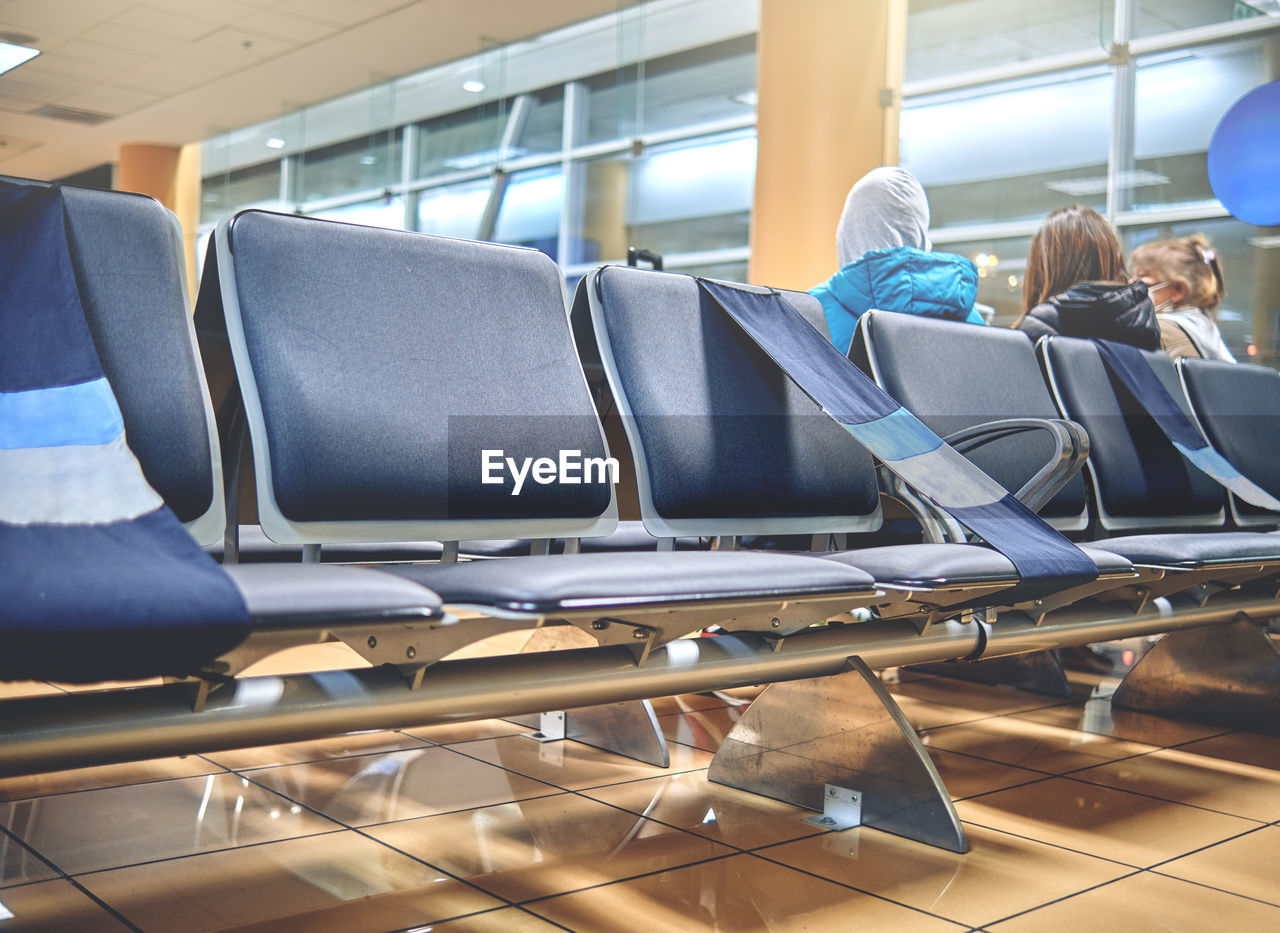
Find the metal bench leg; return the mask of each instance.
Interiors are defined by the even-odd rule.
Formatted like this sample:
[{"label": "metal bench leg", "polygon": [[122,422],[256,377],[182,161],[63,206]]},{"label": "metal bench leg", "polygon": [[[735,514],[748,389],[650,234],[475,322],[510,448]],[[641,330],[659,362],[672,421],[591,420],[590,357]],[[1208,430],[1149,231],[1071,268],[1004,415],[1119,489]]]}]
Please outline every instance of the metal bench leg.
[{"label": "metal bench leg", "polygon": [[862,659],[851,656],[848,671],[828,677],[770,685],[745,712],[728,735],[710,766],[709,780],[822,812],[827,784],[861,794],[863,824],[955,852],[967,852],[966,836],[943,782],[907,719]]},{"label": "metal bench leg", "polygon": [[[646,699],[568,710],[563,712],[563,735],[549,737],[569,739],[625,757],[664,768],[670,765],[669,749],[650,701]],[[537,629],[522,649],[521,653],[595,647],[597,641],[576,626],[547,626]],[[542,732],[542,716],[511,717],[508,721]]]},{"label": "metal bench leg", "polygon": [[1245,730],[1280,735],[1280,649],[1249,617],[1241,616],[1226,626],[1212,625],[1176,631],[1164,636],[1130,671],[1112,697],[1113,707],[1137,710]]},{"label": "metal bench leg", "polygon": [[1025,691],[1057,698],[1068,698],[1073,694],[1057,651],[1048,650],[1028,654],[971,661],[940,662],[910,666],[905,669],[989,686],[1006,685]]}]

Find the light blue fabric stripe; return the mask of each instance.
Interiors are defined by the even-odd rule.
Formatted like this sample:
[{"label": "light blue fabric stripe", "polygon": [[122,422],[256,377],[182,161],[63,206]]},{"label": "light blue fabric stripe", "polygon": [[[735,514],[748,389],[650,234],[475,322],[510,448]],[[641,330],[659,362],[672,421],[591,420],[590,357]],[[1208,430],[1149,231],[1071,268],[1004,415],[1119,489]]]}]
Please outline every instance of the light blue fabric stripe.
[{"label": "light blue fabric stripe", "polygon": [[876,452],[877,456],[886,461],[897,461],[921,455],[937,449],[942,445],[941,439],[925,425],[904,409],[900,408],[896,411],[876,420],[846,425],[849,429],[864,445]]},{"label": "light blue fabric stripe", "polygon": [[1209,446],[1192,449],[1177,441],[1172,441],[1173,445],[1195,466],[1245,501],[1258,507],[1280,512],[1280,502],[1243,475],[1215,449]]},{"label": "light blue fabric stripe", "polygon": [[91,446],[109,443],[121,435],[124,428],[119,410],[106,378],[98,379],[74,385],[16,392],[0,392],[0,449],[10,450],[62,446]]}]

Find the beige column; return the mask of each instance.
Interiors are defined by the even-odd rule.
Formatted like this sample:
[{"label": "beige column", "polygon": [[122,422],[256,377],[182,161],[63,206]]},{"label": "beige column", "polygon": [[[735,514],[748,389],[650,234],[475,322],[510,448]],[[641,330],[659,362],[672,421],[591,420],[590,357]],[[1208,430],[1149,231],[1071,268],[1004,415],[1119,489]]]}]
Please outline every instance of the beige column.
[{"label": "beige column", "polygon": [[195,251],[200,203],[200,143],[192,143],[181,147],[155,144],[125,144],[120,147],[116,178],[116,189],[150,195],[177,215],[183,231],[187,278],[193,294],[196,280],[196,262]]},{"label": "beige column", "polygon": [[835,230],[845,197],[852,183],[873,167],[897,163],[899,106],[905,48],[906,0],[762,0],[758,42],[757,107],[758,156],[751,230],[750,281],[760,284],[803,290],[827,278],[836,269]]}]

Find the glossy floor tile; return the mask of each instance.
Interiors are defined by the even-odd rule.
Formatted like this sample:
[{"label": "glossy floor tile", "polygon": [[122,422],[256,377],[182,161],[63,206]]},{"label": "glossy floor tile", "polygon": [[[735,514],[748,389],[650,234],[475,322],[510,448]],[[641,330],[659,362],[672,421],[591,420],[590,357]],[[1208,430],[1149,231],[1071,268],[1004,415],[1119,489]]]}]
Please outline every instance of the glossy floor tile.
[{"label": "glossy floor tile", "polygon": [[220,772],[224,769],[208,758],[193,755],[79,769],[66,770],[34,775],[0,779],[0,801],[10,801],[70,792],[158,781]]},{"label": "glossy floor tile", "polygon": [[57,880],[0,890],[0,930],[11,930],[29,933],[123,933],[131,928],[68,881]]},{"label": "glossy floor tile", "polygon": [[502,906],[503,902],[351,830],[333,834],[300,838],[79,876],[79,883],[143,930],[217,931],[259,923],[264,930],[301,931],[393,930]]},{"label": "glossy floor tile", "polygon": [[336,830],[338,825],[236,775],[224,773],[198,777],[36,798],[0,804],[0,823],[60,869],[71,874]]},{"label": "glossy floor tile", "polygon": [[1106,696],[1083,701],[1014,714],[1016,719],[1105,736],[1116,739],[1163,747],[1197,740],[1224,733],[1221,727],[1172,720],[1136,711],[1113,708]]},{"label": "glossy floor tile", "polygon": [[13,836],[0,830],[0,888],[57,878],[59,874],[53,867]]},{"label": "glossy floor tile", "polygon": [[1156,750],[1158,746],[1117,740],[1101,735],[1031,722],[1016,716],[1005,716],[968,724],[941,727],[925,731],[920,738],[926,746],[970,755],[1049,774],[1058,774]]},{"label": "glossy floor tile", "polygon": [[847,931],[853,929],[888,930],[903,933],[951,933],[965,929],[949,921],[744,854],[530,903],[528,909],[572,930],[605,932],[642,930],[663,933],[774,931]]},{"label": "glossy floor tile", "polygon": [[1171,857],[1171,853],[1187,853],[1257,827],[1258,822],[1068,778],[1055,779],[1000,791],[956,803],[956,808],[963,820],[1138,867],[1147,867]]},{"label": "glossy floor tile", "polygon": [[1280,909],[1228,893],[1179,881],[1149,872],[1142,872],[1028,912],[987,928],[1000,933],[1039,933],[1048,929],[1060,933],[1096,933],[1100,929],[1136,931],[1158,930],[1171,931],[1214,931],[1218,930],[1261,931],[1280,928]]},{"label": "glossy floor tile", "polygon": [[816,834],[817,828],[802,821],[813,812],[791,804],[773,800],[708,781],[706,771],[699,771],[605,786],[580,792],[585,796],[739,849],[749,849]]},{"label": "glossy floor tile", "polygon": [[1280,821],[1280,771],[1201,754],[1196,751],[1199,742],[1177,748],[1163,750],[1071,773],[1072,778],[1144,794],[1264,822]]},{"label": "glossy floor tile", "polygon": [[[417,749],[250,771],[254,781],[346,825],[359,826],[412,818],[562,792],[559,788],[457,753],[445,747],[425,746]],[[521,742],[536,747],[536,743],[516,738]]]},{"label": "glossy floor tile", "polygon": [[370,836],[443,869],[515,904],[579,888],[586,888],[731,854],[734,850],[710,840],[576,794],[559,795],[370,828]]},{"label": "glossy floor tile", "polygon": [[715,753],[747,707],[737,705],[663,715],[658,718],[659,725],[667,739],[673,742],[698,748]]},{"label": "glossy floor tile", "polygon": [[1272,825],[1210,847],[1157,867],[1160,873],[1235,892],[1280,906],[1280,827]]},{"label": "glossy floor tile", "polygon": [[[575,790],[652,777],[665,773],[664,769],[572,742],[541,743],[519,736],[470,743],[456,747],[458,751],[513,772],[566,789]],[[708,767],[712,756],[709,752],[670,742],[670,772],[685,771]]]},{"label": "glossy floor tile", "polygon": [[973,926],[979,926],[1126,874],[1132,869],[1108,861],[1007,834],[965,824],[970,850],[961,856],[863,827],[827,834],[758,851],[758,855],[891,900]]},{"label": "glossy floor tile", "polygon": [[[662,698],[653,703],[672,756],[672,768],[657,768],[572,742],[537,743],[518,735],[527,728],[498,719],[373,733],[0,781],[0,913],[0,931],[25,930],[449,931],[826,930],[1089,930],[1270,931],[1280,913],[1280,737],[1252,735],[1110,709],[1111,677],[1068,672],[1075,697],[1062,700],[902,671],[889,687],[913,722],[964,823],[972,849],[960,856],[865,828],[827,834],[804,822],[801,808],[708,782],[712,755],[761,688]],[[342,646],[313,646],[297,656],[266,660],[262,672],[318,665],[355,666]],[[518,650],[527,632],[473,650]]]}]

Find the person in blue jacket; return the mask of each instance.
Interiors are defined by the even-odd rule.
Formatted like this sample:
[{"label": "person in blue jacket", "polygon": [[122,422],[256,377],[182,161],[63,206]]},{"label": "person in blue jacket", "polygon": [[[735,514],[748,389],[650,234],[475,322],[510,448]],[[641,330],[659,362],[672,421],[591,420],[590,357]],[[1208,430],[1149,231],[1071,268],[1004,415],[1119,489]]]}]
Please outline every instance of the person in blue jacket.
[{"label": "person in blue jacket", "polygon": [[930,214],[925,192],[911,173],[899,167],[880,167],[870,172],[851,187],[838,225],[836,243],[840,269],[825,282],[809,290],[822,303],[833,345],[847,353],[859,316],[871,308],[984,324],[983,316],[974,308],[978,279],[976,266],[966,257],[933,251],[927,235]]}]

